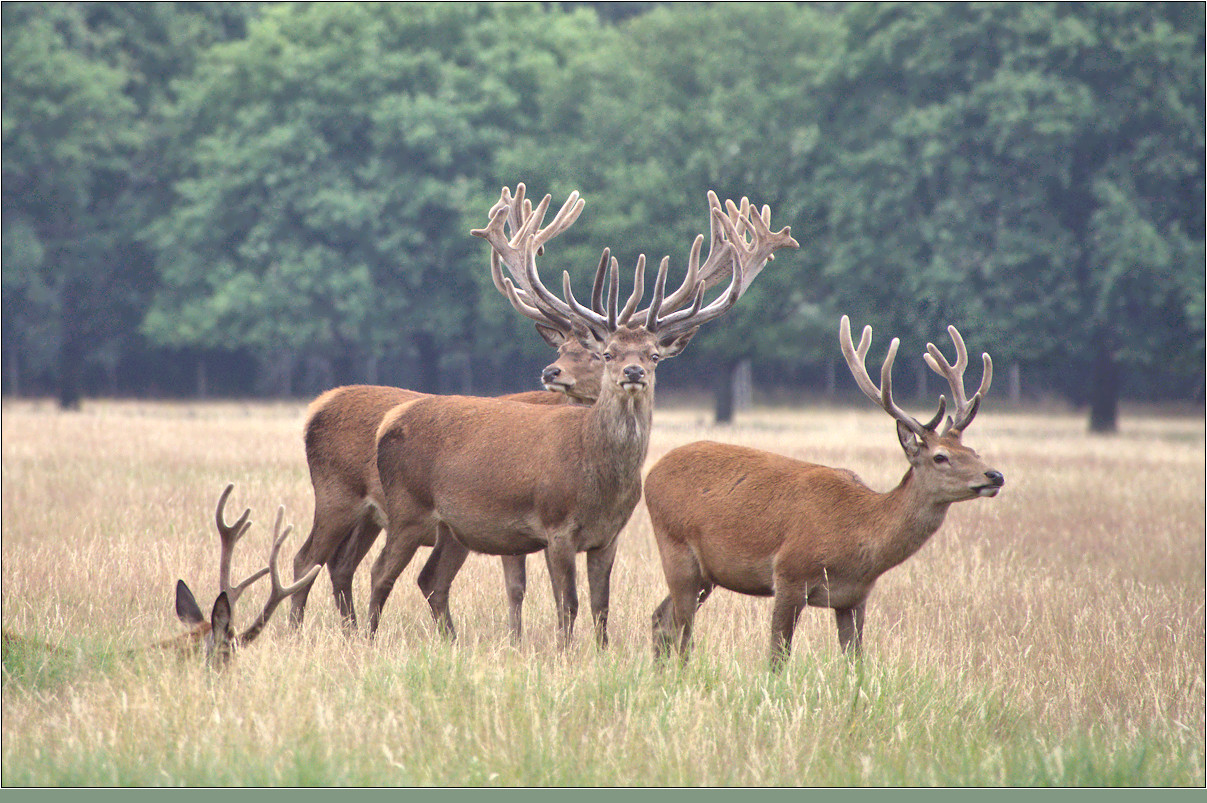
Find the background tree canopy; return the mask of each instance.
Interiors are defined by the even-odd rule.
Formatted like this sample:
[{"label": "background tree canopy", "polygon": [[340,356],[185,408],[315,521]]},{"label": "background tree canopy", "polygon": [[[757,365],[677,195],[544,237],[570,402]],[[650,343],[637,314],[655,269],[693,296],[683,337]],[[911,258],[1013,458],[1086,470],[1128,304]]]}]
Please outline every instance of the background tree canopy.
[{"label": "background tree canopy", "polygon": [[588,200],[584,214],[543,260],[585,284],[605,244],[629,267],[641,252],[682,272],[692,238],[708,229],[705,192],[772,205],[775,226],[790,225],[803,248],[777,258],[731,316],[704,332],[665,376],[662,387],[715,385],[724,402],[735,365],[752,363],[759,388],[833,389],[840,313],[901,339],[909,355],[956,322],[974,348],[993,352],[1013,394],[1088,405],[1092,429],[1114,429],[1119,397],[1202,400],[1204,381],[1204,11],[1201,3],[1027,4],[160,4],[12,2],[3,5],[3,387],[6,394],[55,392],[68,407],[84,394],[313,394],[340,382],[378,382],[438,391],[491,392],[530,387],[550,352],[489,284],[485,244],[469,236],[506,183],[562,198],[575,188]]}]

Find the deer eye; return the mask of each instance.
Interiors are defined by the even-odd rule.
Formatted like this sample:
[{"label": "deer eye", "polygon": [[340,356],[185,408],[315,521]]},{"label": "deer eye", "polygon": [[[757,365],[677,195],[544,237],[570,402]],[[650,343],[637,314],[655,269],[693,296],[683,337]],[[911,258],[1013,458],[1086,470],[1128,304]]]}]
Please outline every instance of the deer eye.
[{"label": "deer eye", "polygon": [[933,462],[939,465],[946,464],[950,461],[947,455],[941,453],[939,454],[935,454],[933,458]]},{"label": "deer eye", "polygon": [[610,362],[614,359],[614,355],[608,351],[603,354],[603,358],[605,362]]},{"label": "deer eye", "polygon": [[658,362],[660,358],[659,354],[655,352],[655,353],[652,354],[650,358],[651,362],[656,363]]}]

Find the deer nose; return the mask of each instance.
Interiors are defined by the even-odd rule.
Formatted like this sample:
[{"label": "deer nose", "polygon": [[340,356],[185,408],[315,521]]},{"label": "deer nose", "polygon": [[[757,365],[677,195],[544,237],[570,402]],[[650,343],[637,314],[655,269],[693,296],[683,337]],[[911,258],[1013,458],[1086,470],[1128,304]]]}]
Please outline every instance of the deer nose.
[{"label": "deer nose", "polygon": [[554,366],[551,366],[544,369],[542,373],[542,381],[546,383],[551,382],[557,378],[561,374],[561,369]]},{"label": "deer nose", "polygon": [[1005,479],[1003,474],[995,470],[985,472],[985,476],[993,486],[1000,487],[1004,486]]},{"label": "deer nose", "polygon": [[645,370],[640,366],[635,365],[625,366],[623,372],[626,380],[630,382],[639,382],[643,380],[645,375]]}]

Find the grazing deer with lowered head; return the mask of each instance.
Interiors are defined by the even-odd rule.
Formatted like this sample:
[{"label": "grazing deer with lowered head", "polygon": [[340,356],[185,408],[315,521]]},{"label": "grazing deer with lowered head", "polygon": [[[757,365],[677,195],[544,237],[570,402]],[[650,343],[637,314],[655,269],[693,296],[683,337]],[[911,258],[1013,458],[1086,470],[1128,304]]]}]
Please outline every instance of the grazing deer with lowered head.
[{"label": "grazing deer with lowered head", "polygon": [[[309,407],[304,428],[304,444],[316,502],[311,532],[294,557],[294,578],[299,579],[315,566],[327,565],[337,607],[347,627],[356,628],[356,615],[352,595],[353,575],[387,522],[375,458],[376,434],[386,412],[399,404],[428,395],[406,389],[383,386],[354,385],[335,388],[316,398]],[[603,361],[579,344],[566,320],[551,318],[526,301],[526,291],[509,296],[518,311],[533,320],[541,337],[558,351],[558,359],[541,371],[544,390],[512,394],[501,398],[539,405],[592,404],[598,394]],[[525,555],[502,556],[512,638],[518,642],[521,631],[521,612],[526,586]],[[514,197],[506,193],[507,222],[514,234],[533,210],[520,183]],[[291,599],[291,623],[298,627],[302,622],[310,588],[307,584]],[[439,554],[434,551],[418,581],[426,597]],[[492,277],[498,290],[506,296],[497,255],[491,254]],[[602,269],[595,282],[602,283]]]},{"label": "grazing deer with lowered head", "polygon": [[[253,642],[260,634],[280,603],[314,579],[321,567],[315,566],[299,581],[287,586],[281,582],[278,566],[278,555],[285,540],[292,530],[292,525],[281,530],[285,507],[279,507],[273,530],[273,541],[268,564],[236,585],[230,581],[231,565],[235,545],[250,527],[250,509],[246,509],[234,524],[227,524],[224,515],[225,504],[234,486],[229,483],[220,496],[215,513],[215,521],[220,540],[219,583],[220,591],[207,621],[192,593],[183,580],[176,582],[176,614],[189,629],[186,634],[155,644],[157,648],[191,652],[204,650],[207,662],[215,668],[222,668],[228,663],[234,648]],[[240,634],[236,634],[232,618],[232,609],[245,590],[266,574],[270,576],[271,588],[268,599],[255,621]]]},{"label": "grazing deer with lowered head", "polygon": [[858,349],[852,345],[849,318],[842,316],[839,343],[859,389],[896,420],[899,440],[910,467],[897,487],[886,493],[874,492],[849,471],[817,465],[750,448],[700,441],[670,451],[647,473],[645,496],[670,593],[653,614],[654,654],[664,656],[676,642],[681,657],[687,658],[696,610],[716,585],[748,595],[774,597],[771,631],[771,663],[775,669],[787,658],[799,615],[805,606],[834,608],[841,650],[852,656],[860,653],[866,600],[877,578],[915,553],[941,526],[951,503],[997,495],[1005,478],[960,441],[991,384],[993,363],[985,353],[981,385],[969,400],[962,383],[968,355],[957,329],[948,327],[958,356],[953,366],[932,343],[927,345],[926,364],[949,381],[955,411],[940,431],[946,402],[941,396],[937,415],[924,425],[902,411],[892,399],[891,370],[900,341],[893,338],[881,371],[881,387],[874,385],[864,365],[872,330],[865,326]]},{"label": "grazing deer with lowered head", "polygon": [[558,611],[560,643],[569,644],[577,609],[575,555],[585,550],[597,644],[606,645],[610,577],[618,536],[641,495],[640,471],[648,449],[657,362],[679,354],[701,325],[727,313],[777,248],[798,246],[786,228],[775,234],[769,228],[770,212],[731,205],[728,215],[710,192],[710,215],[721,236],[712,265],[729,267],[730,286],[719,298],[704,306],[705,282],[690,272],[682,287],[668,298],[665,291],[668,258],[662,261],[649,308],[637,311],[643,292],[644,256],[638,260],[633,293],[619,309],[619,270],[606,250],[600,264],[611,263],[605,315],[593,309],[604,284],[597,281],[591,309],[575,300],[565,273],[561,299],[542,285],[534,261],[546,242],[576,220],[583,203],[574,192],[548,227],[540,228],[550,199],[547,195],[510,240],[502,234],[507,213],[506,191],[486,228],[471,233],[485,239],[512,276],[501,281],[518,309],[517,299],[570,326],[582,345],[602,358],[604,370],[598,398],[592,407],[547,408],[500,400],[463,397],[429,397],[405,403],[387,414],[378,432],[377,461],[390,524],[386,542],[371,572],[370,633],[375,632],[392,585],[419,545],[434,537],[443,550],[428,603],[444,632],[454,635],[448,604],[449,588],[469,552],[517,556],[544,549]]}]

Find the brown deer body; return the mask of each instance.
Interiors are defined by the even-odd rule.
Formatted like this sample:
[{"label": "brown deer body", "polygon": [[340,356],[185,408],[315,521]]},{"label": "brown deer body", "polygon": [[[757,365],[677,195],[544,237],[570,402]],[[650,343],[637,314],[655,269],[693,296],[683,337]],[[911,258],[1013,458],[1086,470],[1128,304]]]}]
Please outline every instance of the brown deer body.
[{"label": "brown deer body", "polygon": [[[356,385],[331,389],[314,400],[309,407],[304,428],[304,444],[315,500],[312,530],[294,558],[294,578],[300,578],[315,565],[327,565],[337,608],[348,627],[357,626],[352,591],[353,576],[382,529],[388,526],[376,463],[376,435],[386,412],[397,405],[427,395],[396,387]],[[541,337],[559,352],[556,361],[542,369],[543,390],[512,394],[501,398],[536,405],[592,404],[598,395],[602,362],[578,343],[566,322],[549,316],[517,297],[511,297],[518,311],[533,320]],[[525,556],[506,556],[502,559],[512,638],[519,641],[526,581]],[[507,221],[516,232],[524,215],[531,213],[531,203],[526,203],[522,184],[514,197],[507,196]],[[292,598],[291,624],[301,625],[310,588],[308,584]],[[432,574],[439,561],[439,550],[433,552],[418,580],[425,597],[431,593]],[[492,260],[492,277],[499,291],[506,294],[497,260]],[[422,545],[435,546],[434,538]]]},{"label": "brown deer body", "polygon": [[[510,242],[501,233],[508,197],[506,189],[487,229],[473,232],[491,242],[493,264],[505,263],[516,281],[502,280],[514,306],[529,305],[572,326],[583,346],[603,359],[604,370],[599,395],[592,408],[543,408],[504,401],[437,396],[408,402],[387,415],[378,433],[377,458],[390,526],[385,545],[372,571],[369,631],[374,632],[395,579],[425,539],[436,538],[441,555],[429,601],[433,615],[446,633],[454,633],[447,598],[453,580],[469,552],[517,556],[544,549],[557,607],[561,643],[569,643],[577,610],[575,555],[586,551],[591,604],[597,642],[606,645],[610,577],[618,536],[640,497],[640,471],[647,452],[654,400],[655,369],[659,360],[678,355],[701,324],[728,311],[775,249],[796,244],[786,229],[773,235],[767,227],[769,209],[761,216],[733,206],[729,217],[709,193],[715,237],[706,270],[698,269],[699,236],[684,285],[668,298],[664,295],[667,260],[662,260],[651,306],[639,313],[644,259],[639,260],[633,293],[620,311],[617,265],[612,259],[606,316],[595,312],[594,300],[602,291],[601,271],[610,259],[606,250],[600,264],[591,310],[579,305],[570,292],[568,275],[563,282],[564,301],[551,294],[538,279],[534,259],[546,242],[573,222],[582,206],[574,193],[548,228],[539,230],[549,199],[526,218]],[[729,267],[730,289],[706,307],[701,307],[706,281],[697,277]],[[756,240],[751,248],[742,232],[749,227]]]},{"label": "brown deer body", "polygon": [[773,668],[787,657],[800,611],[806,606],[834,608],[840,645],[850,655],[860,652],[866,600],[877,578],[915,553],[941,526],[951,503],[997,495],[1005,478],[959,440],[991,382],[991,362],[986,354],[982,385],[970,402],[965,399],[962,376],[966,361],[965,346],[953,326],[950,330],[959,355],[955,366],[948,365],[934,346],[928,344],[928,364],[949,379],[958,409],[944,430],[937,431],[946,403],[941,398],[939,415],[924,425],[902,413],[892,402],[890,372],[897,345],[895,339],[882,371],[882,388],[875,388],[862,365],[871,336],[867,327],[857,351],[850,344],[849,322],[844,315],[839,336],[849,365],[864,392],[897,419],[898,436],[910,466],[900,483],[886,494],[872,490],[850,471],[817,465],[754,449],[711,442],[697,442],[672,450],[651,469],[645,481],[646,499],[670,594],[653,613],[654,653],[663,656],[675,645],[686,658],[696,611],[715,585],[748,595],[774,597],[771,640]]}]

